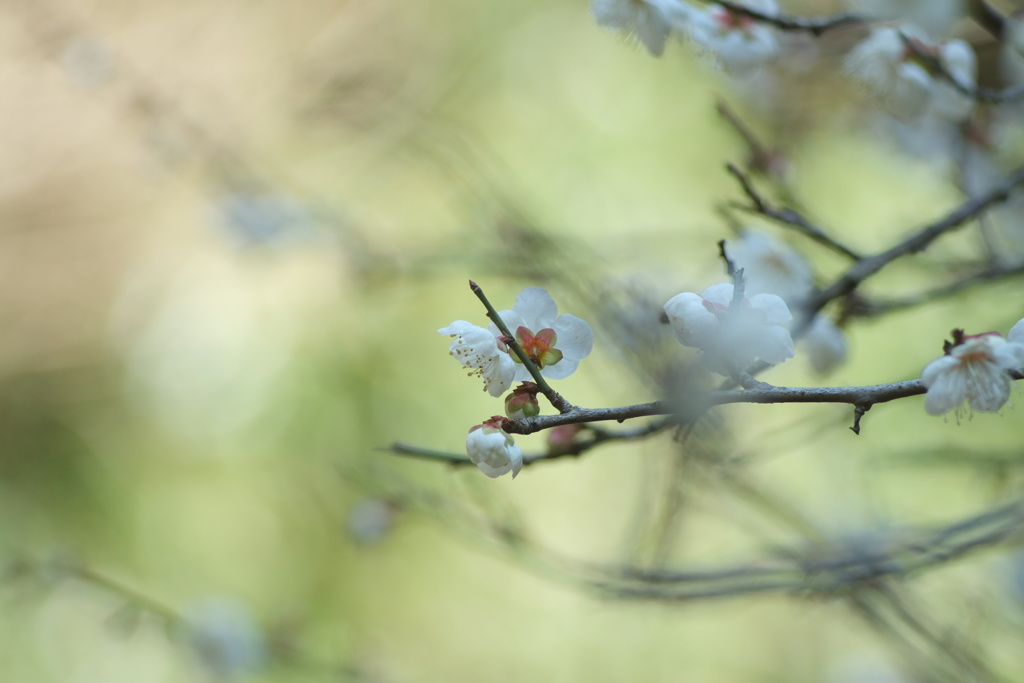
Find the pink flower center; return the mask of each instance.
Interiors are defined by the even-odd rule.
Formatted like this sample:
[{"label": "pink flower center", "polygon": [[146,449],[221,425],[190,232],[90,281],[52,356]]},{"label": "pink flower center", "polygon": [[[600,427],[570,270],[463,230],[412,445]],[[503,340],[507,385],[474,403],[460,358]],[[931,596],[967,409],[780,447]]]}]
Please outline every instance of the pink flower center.
[{"label": "pink flower center", "polygon": [[715,13],[714,18],[720,29],[723,33],[734,30],[739,30],[746,33],[754,26],[754,22],[749,16],[723,9]]},{"label": "pink flower center", "polygon": [[[550,328],[542,329],[535,334],[523,325],[516,330],[516,339],[528,357],[540,368],[558,363],[562,359],[563,353],[555,347],[557,336],[554,330]],[[520,362],[518,358],[513,356],[513,360]]]}]

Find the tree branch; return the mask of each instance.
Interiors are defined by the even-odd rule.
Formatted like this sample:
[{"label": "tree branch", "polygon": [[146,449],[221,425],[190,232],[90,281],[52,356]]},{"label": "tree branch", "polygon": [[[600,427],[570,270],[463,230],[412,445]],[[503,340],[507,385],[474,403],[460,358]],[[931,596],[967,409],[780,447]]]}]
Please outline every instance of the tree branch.
[{"label": "tree branch", "polygon": [[739,182],[745,194],[751,202],[751,206],[735,205],[739,209],[756,213],[788,226],[795,228],[798,232],[854,261],[859,261],[862,257],[856,252],[835,240],[796,211],[788,208],[779,208],[772,205],[758,193],[747,174],[730,162],[726,167],[727,171]]},{"label": "tree branch", "polygon": [[865,280],[901,257],[922,251],[942,235],[959,227],[988,210],[991,206],[1006,200],[1013,189],[1024,182],[1024,166],[1012,172],[995,188],[986,193],[970,199],[942,218],[921,228],[906,239],[888,250],[870,257],[862,258],[832,284],[812,297],[802,311],[804,318],[801,324],[795,326],[793,330],[799,333],[828,302],[852,292]]},{"label": "tree branch", "polygon": [[864,23],[870,20],[847,12],[824,17],[804,17],[781,14],[770,14],[748,7],[744,4],[723,0],[716,0],[715,4],[721,5],[730,11],[769,25],[784,31],[807,32],[815,36],[819,36],[831,30],[846,26]]}]

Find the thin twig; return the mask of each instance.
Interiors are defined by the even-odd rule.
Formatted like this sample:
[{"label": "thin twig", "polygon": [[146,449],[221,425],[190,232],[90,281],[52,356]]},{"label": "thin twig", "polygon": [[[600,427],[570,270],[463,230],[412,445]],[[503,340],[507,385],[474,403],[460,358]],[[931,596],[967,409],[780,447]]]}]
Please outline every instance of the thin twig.
[{"label": "thin twig", "polygon": [[845,26],[861,24],[869,21],[867,18],[848,13],[842,13],[824,17],[804,17],[789,15],[763,12],[749,7],[743,4],[724,0],[716,0],[715,4],[720,5],[733,12],[772,26],[784,31],[806,32],[819,36],[831,30]]},{"label": "thin twig", "polygon": [[802,310],[803,322],[793,327],[796,332],[802,331],[819,311],[829,302],[852,292],[865,280],[901,257],[922,251],[941,236],[962,226],[986,211],[994,205],[1008,199],[1012,190],[1024,182],[1024,166],[1012,172],[995,188],[986,193],[967,200],[947,215],[919,229],[906,239],[884,252],[861,259],[831,285],[812,296]]},{"label": "thin twig", "polygon": [[732,163],[726,165],[727,171],[736,178],[751,203],[751,206],[733,205],[737,208],[753,212],[794,228],[800,233],[854,261],[860,261],[861,255],[837,241],[793,209],[775,207],[757,192],[747,174]]}]

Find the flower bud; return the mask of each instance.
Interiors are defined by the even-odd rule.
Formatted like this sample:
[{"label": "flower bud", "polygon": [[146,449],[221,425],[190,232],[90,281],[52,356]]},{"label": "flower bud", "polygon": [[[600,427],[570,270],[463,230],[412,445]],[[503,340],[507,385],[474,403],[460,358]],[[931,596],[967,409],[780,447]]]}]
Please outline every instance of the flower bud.
[{"label": "flower bud", "polygon": [[530,382],[525,382],[513,390],[505,399],[505,411],[508,418],[513,419],[519,419],[536,416],[540,411],[539,403],[536,397],[538,390],[537,384]]}]

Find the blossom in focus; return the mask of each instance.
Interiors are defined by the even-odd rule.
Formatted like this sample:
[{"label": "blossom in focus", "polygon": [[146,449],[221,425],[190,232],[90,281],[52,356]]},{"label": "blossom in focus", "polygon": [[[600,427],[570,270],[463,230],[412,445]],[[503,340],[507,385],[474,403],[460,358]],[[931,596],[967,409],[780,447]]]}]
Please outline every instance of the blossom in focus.
[{"label": "blossom in focus", "polygon": [[782,298],[776,295],[763,293],[743,298],[734,306],[734,286],[728,282],[711,286],[700,295],[687,292],[675,296],[665,304],[664,310],[678,340],[684,345],[700,348],[704,354],[703,359],[710,369],[725,375],[731,375],[735,369],[745,369],[756,357],[772,364],[780,363],[794,355],[792,339],[786,325],[793,317]]},{"label": "blossom in focus", "polygon": [[438,330],[439,334],[450,336],[454,339],[450,346],[450,354],[464,366],[471,369],[470,375],[478,375],[483,379],[486,391],[497,398],[511,386],[516,370],[516,365],[505,351],[499,349],[497,339],[489,330],[471,324],[465,321],[456,321],[447,327]]},{"label": "blossom in focus", "polygon": [[680,0],[593,0],[591,8],[596,21],[599,25],[620,31],[628,35],[635,35],[645,46],[652,55],[659,56],[663,53],[666,40],[672,31],[674,23],[696,10]]},{"label": "blossom in focus", "polygon": [[520,448],[516,445],[512,436],[499,427],[497,420],[493,419],[471,428],[466,439],[466,451],[471,461],[488,477],[496,478],[511,471],[514,479],[523,465],[523,456]]},{"label": "blossom in focus", "polygon": [[940,415],[955,409],[958,417],[963,413],[963,402],[968,401],[971,410],[981,412],[997,412],[1008,400],[1012,385],[1012,380],[1007,370],[1024,368],[1024,343],[1008,341],[996,332],[984,334],[963,336],[961,342],[952,347],[946,355],[928,364],[923,370],[922,380],[927,389],[925,405],[926,412],[932,415]]},{"label": "blossom in focus", "polygon": [[802,340],[803,349],[807,351],[813,369],[820,374],[828,374],[845,360],[847,353],[847,345],[842,332],[830,319],[818,313],[813,319]]},{"label": "blossom in focus", "polygon": [[[589,325],[578,317],[568,314],[558,315],[558,309],[547,290],[539,287],[531,287],[523,290],[517,297],[513,309],[498,311],[500,316],[519,344],[545,377],[551,379],[562,379],[572,374],[578,366],[580,360],[590,354],[593,344],[593,333]],[[531,375],[513,353],[510,358],[516,363],[514,381],[531,380]],[[507,350],[500,339],[501,332],[492,322],[490,328],[491,334],[498,339],[499,350]]]},{"label": "blossom in focus", "polygon": [[763,293],[775,294],[790,304],[804,300],[812,289],[813,283],[811,270],[802,256],[787,245],[757,231],[746,231],[737,239],[726,241],[726,252],[730,260],[736,268],[742,268],[746,294],[751,295]]},{"label": "blossom in focus", "polygon": [[[692,40],[715,54],[728,69],[739,70],[750,69],[772,60],[779,53],[779,43],[773,30],[748,16],[728,9],[719,5],[712,4],[687,16],[683,27]],[[776,14],[777,8],[775,0],[748,0],[744,4],[752,9],[768,14]]]}]

